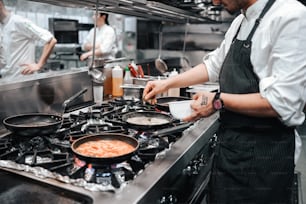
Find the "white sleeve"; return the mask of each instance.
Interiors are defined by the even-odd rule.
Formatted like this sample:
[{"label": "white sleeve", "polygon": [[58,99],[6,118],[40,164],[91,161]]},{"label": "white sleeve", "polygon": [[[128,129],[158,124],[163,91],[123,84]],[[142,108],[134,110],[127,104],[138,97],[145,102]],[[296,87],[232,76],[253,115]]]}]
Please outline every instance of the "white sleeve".
[{"label": "white sleeve", "polygon": [[94,37],[92,37],[94,33],[94,28],[92,28],[89,32],[84,41],[82,44],[82,47],[81,47],[84,52],[85,50],[85,45],[88,43],[92,43],[92,38]]},{"label": "white sleeve", "polygon": [[112,52],[112,49],[113,47],[116,42],[116,37],[114,29],[110,27],[108,27],[103,34],[103,37],[101,42],[100,43],[100,49],[103,54],[108,54]]},{"label": "white sleeve", "polygon": [[53,36],[49,31],[38,26],[31,21],[27,19],[22,20],[24,21],[18,21],[16,24],[20,30],[24,32],[25,35],[29,37],[29,38],[41,43],[45,44],[49,42],[53,37]]},{"label": "white sleeve", "polygon": [[[306,39],[306,24],[305,20],[306,16],[306,11],[304,14],[300,13],[296,14],[288,14],[286,20],[284,20],[280,23],[274,24],[273,31],[271,34],[272,46],[270,51],[271,55],[265,69],[271,70],[271,74],[267,77],[261,79],[260,84],[260,92],[264,98],[265,97],[280,116],[282,121],[287,125],[298,125],[303,123],[304,117],[303,109],[305,105],[306,97],[306,57],[305,53]],[[286,17],[279,17],[283,19]]]}]

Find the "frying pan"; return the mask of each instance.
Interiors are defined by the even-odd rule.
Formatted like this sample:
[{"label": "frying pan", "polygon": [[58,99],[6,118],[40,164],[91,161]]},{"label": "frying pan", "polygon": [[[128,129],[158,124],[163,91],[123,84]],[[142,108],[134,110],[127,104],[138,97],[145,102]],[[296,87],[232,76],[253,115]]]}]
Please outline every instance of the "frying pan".
[{"label": "frying pan", "polygon": [[157,99],[156,108],[162,111],[170,112],[169,111],[169,102],[178,101],[190,100],[190,98],[186,97],[160,97],[158,98]]},{"label": "frying pan", "polygon": [[[22,114],[11,116],[8,117],[3,120],[3,124],[6,128],[7,129],[13,133],[20,136],[25,136],[27,137],[40,135],[38,136],[46,135],[54,133],[61,127],[63,120],[62,116],[60,114],[38,113],[28,113],[26,114]],[[66,106],[76,99],[78,97],[83,94],[87,91],[87,87],[74,95],[68,99],[64,101],[63,106],[63,113],[65,110]]]},{"label": "frying pan", "polygon": [[17,115],[5,118],[3,121],[4,126],[10,131],[18,135],[23,136],[44,135],[52,134],[53,133],[58,129],[60,128],[63,120],[61,116],[53,114],[41,113],[28,113],[30,114],[25,114]]},{"label": "frying pan", "polygon": [[[136,111],[134,112],[130,112],[123,115],[122,116],[122,121],[136,129],[140,129],[142,130],[147,129],[151,129],[163,127],[168,125],[172,123],[174,119],[170,116],[166,114],[152,111]],[[154,118],[155,119],[162,119],[163,121],[164,122],[159,124],[155,123],[155,125],[152,120],[152,124],[150,124],[150,120]],[[135,121],[131,122],[131,119],[135,119],[138,118],[142,118],[142,120]]]},{"label": "frying pan", "polygon": [[[72,143],[71,148],[74,154],[80,159],[90,163],[99,164],[107,164],[118,163],[124,161],[128,159],[138,150],[139,146],[139,145],[138,141],[134,138],[127,135],[114,133],[104,133],[106,134],[101,133],[103,134],[94,135],[90,135],[82,137],[76,140]],[[81,154],[76,150],[81,144],[92,141],[100,141],[102,140],[118,140],[124,142],[133,146],[134,150],[128,153],[115,156],[111,157],[95,157]]]}]

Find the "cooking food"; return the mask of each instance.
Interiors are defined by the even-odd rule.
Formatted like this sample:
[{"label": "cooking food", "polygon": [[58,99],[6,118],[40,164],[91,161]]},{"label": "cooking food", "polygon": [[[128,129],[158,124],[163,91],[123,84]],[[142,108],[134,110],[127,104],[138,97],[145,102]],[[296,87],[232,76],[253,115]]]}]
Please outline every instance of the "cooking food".
[{"label": "cooking food", "polygon": [[131,124],[144,125],[159,125],[166,124],[170,121],[166,120],[168,119],[155,117],[137,116],[139,117],[135,116],[137,117],[132,117],[127,119],[127,122]]},{"label": "cooking food", "polygon": [[92,157],[101,158],[113,157],[127,154],[132,152],[136,149],[132,145],[127,143],[120,140],[95,140],[93,141],[88,141],[79,145],[75,150],[75,151],[84,156]]}]

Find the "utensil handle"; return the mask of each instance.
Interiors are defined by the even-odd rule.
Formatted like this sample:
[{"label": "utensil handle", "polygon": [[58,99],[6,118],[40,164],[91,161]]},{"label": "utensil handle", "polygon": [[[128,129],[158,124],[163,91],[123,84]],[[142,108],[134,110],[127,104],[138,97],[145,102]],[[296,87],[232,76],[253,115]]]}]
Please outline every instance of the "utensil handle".
[{"label": "utensil handle", "polygon": [[72,96],[66,100],[65,100],[63,104],[64,110],[65,111],[66,106],[77,98],[82,95],[86,92],[87,92],[87,90],[89,89],[85,88],[83,89]]}]

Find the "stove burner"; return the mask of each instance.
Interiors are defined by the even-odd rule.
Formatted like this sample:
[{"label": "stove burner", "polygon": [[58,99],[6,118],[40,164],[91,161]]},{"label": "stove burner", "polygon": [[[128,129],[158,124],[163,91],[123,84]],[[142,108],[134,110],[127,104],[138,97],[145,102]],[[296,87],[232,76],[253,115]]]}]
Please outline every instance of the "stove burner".
[{"label": "stove burner", "polygon": [[105,133],[123,133],[126,131],[121,127],[123,126],[114,126],[106,124],[97,124],[95,125],[89,125],[86,130],[89,134],[93,134],[102,132]]}]

